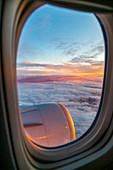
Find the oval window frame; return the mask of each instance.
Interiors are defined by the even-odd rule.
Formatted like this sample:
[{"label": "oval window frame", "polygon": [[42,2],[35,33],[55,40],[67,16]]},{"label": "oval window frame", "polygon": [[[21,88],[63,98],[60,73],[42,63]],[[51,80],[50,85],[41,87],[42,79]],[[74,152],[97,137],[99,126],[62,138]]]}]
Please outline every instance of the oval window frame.
[{"label": "oval window frame", "polygon": [[[109,126],[112,115],[111,107],[112,105],[113,98],[111,94],[112,90],[113,91],[112,87],[113,81],[112,75],[113,70],[111,59],[110,55],[113,55],[112,52],[112,48],[109,43],[112,43],[112,39],[110,35],[110,34],[113,35],[113,31],[112,31],[110,22],[111,18],[110,16],[106,15],[97,15],[99,19],[104,26],[105,31],[106,33],[107,41],[106,46],[107,44],[106,56],[107,60],[106,67],[106,71],[105,75],[106,77],[104,81],[104,88],[105,88],[103,96],[103,100],[101,108],[98,119],[94,127],[91,132],[87,135],[75,142],[72,142],[63,146],[54,148],[38,147],[37,145],[37,148],[30,143],[27,139],[23,131],[23,129],[22,125],[20,121],[20,117],[18,113],[19,111],[18,99],[16,81],[16,51],[20,33],[23,26],[25,22],[28,17],[35,9],[41,5],[43,5],[36,1],[35,1],[31,3],[25,2],[23,2],[27,4],[22,4],[18,9],[18,14],[17,12],[13,19],[12,17],[11,25],[12,23],[11,28],[14,28],[9,30],[11,34],[9,36],[6,32],[7,30],[5,29],[6,25],[4,21],[3,29],[3,33],[7,34],[2,35],[6,38],[2,41],[3,47],[3,56],[7,56],[3,58],[4,80],[4,87],[6,91],[7,96],[6,98],[9,118],[10,126],[12,132],[12,136],[14,143],[15,150],[17,146],[16,142],[18,142],[15,138],[15,133],[13,128],[15,127],[16,131],[19,135],[19,138],[20,142],[23,140],[22,144],[25,152],[28,155],[29,159],[35,158],[36,160],[38,159],[44,161],[55,162],[61,160],[66,159],[72,156],[76,156],[78,154],[83,153],[82,157],[92,153],[90,149],[96,142],[100,140],[100,139],[105,133]],[[10,87],[12,87],[12,89],[10,93],[9,91],[8,82],[9,84],[10,82]],[[6,49],[5,45],[6,43],[8,48],[6,53],[5,49]],[[8,43],[10,43],[10,47],[6,42],[7,38],[8,39]],[[87,150],[89,149],[88,153],[86,155],[85,151]],[[8,70],[9,72],[9,77],[8,79],[7,72]],[[15,107],[11,108],[11,106],[13,103]],[[14,120],[11,120],[12,115],[14,118]],[[15,121],[16,119],[17,124],[16,126]],[[107,115],[109,112],[109,118]],[[108,103],[107,99],[110,100]],[[12,96],[12,99],[9,98]],[[111,75],[109,76],[108,76],[110,73]],[[81,159],[81,155],[79,158]],[[7,64],[7,69],[6,67]],[[110,68],[107,67],[109,66]]]}]

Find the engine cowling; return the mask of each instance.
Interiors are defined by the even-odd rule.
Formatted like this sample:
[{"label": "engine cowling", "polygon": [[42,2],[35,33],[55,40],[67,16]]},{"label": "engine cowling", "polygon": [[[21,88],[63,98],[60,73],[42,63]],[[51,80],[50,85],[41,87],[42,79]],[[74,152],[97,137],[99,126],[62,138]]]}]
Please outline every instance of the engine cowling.
[{"label": "engine cowling", "polygon": [[64,145],[62,144],[68,143],[76,139],[76,137],[74,125],[73,121],[69,112],[65,106],[61,104],[57,103],[51,103],[47,104],[43,104],[37,105],[37,109],[24,109],[21,111],[21,115],[25,131],[26,134],[28,138],[29,139],[34,143],[39,145],[52,147],[55,146]]}]

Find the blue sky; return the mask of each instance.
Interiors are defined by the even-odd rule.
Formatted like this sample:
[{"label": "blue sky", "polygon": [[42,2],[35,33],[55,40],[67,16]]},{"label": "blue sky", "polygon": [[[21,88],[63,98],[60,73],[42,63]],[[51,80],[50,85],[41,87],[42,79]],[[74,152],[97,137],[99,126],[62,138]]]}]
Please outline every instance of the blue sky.
[{"label": "blue sky", "polygon": [[[49,74],[59,74],[64,69],[64,72],[68,72],[68,70],[65,70],[64,65],[66,69],[72,65],[72,69],[77,66],[75,72],[82,70],[81,73],[84,72],[88,73],[88,68],[85,67],[90,65],[89,69],[90,71],[93,65],[94,71],[96,71],[94,65],[101,65],[100,71],[101,73],[103,68],[104,54],[104,43],[102,31],[100,26],[94,14],[67,9],[47,4],[35,10],[30,16],[27,20],[22,30],[19,42],[17,54],[17,60],[18,66],[17,71],[18,75],[26,74],[27,75],[37,74],[40,75]],[[60,71],[55,73],[56,65],[59,65]],[[71,75],[71,70],[70,68],[68,75]],[[98,70],[99,73],[99,69]]]}]

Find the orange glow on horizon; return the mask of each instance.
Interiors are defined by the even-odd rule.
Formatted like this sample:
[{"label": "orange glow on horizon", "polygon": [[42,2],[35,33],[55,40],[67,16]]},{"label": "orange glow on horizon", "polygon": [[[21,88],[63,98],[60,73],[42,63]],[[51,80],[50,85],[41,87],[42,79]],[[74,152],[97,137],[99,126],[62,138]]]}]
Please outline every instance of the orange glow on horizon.
[{"label": "orange glow on horizon", "polygon": [[56,75],[63,76],[99,76],[104,74],[104,64],[100,65],[80,65],[69,63],[55,64],[49,63],[51,64],[46,64],[34,62],[24,62],[22,66],[18,67],[17,66],[18,77],[19,75],[28,76],[52,76]]},{"label": "orange glow on horizon", "polygon": [[103,72],[90,73],[86,73],[88,72],[84,73],[70,74],[72,75],[81,76],[79,75],[84,76],[93,76],[91,75],[96,76],[103,75]]},{"label": "orange glow on horizon", "polygon": [[51,81],[73,81],[80,82],[93,81],[98,82],[103,80],[104,70],[104,65],[87,65],[89,66],[84,65],[80,65],[69,63],[63,63],[59,65],[55,64],[47,64],[31,62],[24,62],[22,67],[17,68],[18,76],[18,82],[23,83],[35,83]]},{"label": "orange glow on horizon", "polygon": [[26,77],[28,78],[24,77],[26,78],[23,77],[23,79],[19,78],[18,77],[18,82],[21,83],[34,83],[49,82],[59,81],[63,81],[67,82],[67,81],[82,82],[90,81],[101,82],[103,79],[103,73],[95,73],[97,74],[93,73],[91,74],[87,73],[85,74],[79,73],[78,75],[74,76],[75,75],[71,75],[67,76],[69,75],[63,76],[62,75],[60,76],[55,75],[57,76],[52,75],[54,76],[40,76],[32,77],[35,75],[30,75]]}]

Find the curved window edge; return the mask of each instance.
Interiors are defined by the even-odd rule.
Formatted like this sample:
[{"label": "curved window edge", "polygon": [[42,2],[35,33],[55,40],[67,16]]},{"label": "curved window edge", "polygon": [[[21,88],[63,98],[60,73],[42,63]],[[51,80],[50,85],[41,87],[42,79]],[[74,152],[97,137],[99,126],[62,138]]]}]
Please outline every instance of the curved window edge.
[{"label": "curved window edge", "polygon": [[[28,156],[31,163],[33,158],[41,160],[47,162],[45,161],[53,162],[71,157],[75,157],[75,155],[85,152],[89,152],[92,146],[95,145],[98,140],[104,135],[107,130],[109,126],[112,115],[113,87],[113,76],[112,71],[113,66],[112,48],[111,44],[113,43],[112,39],[113,35],[113,29],[112,31],[113,23],[111,26],[112,15],[98,15],[98,16],[102,23],[103,23],[107,38],[107,56],[106,75],[103,100],[98,120],[94,128],[89,134],[82,139],[63,146],[59,148],[51,148],[49,149],[41,147],[33,147],[29,142],[23,132],[22,126],[20,120],[19,113],[18,115],[19,109],[17,100],[16,73],[16,62],[15,58],[18,40],[20,32],[25,21],[30,14],[34,9],[38,7],[39,3],[35,1],[35,5],[33,6],[28,3],[23,7],[21,3],[18,12],[19,17],[18,18],[14,9],[13,11],[14,5],[8,6],[8,2],[6,3],[5,10],[4,21],[2,29],[3,31],[2,41],[3,47],[3,55],[2,53],[3,61],[3,68],[4,84],[6,96],[5,100],[7,104],[7,113],[9,121],[12,137],[12,143],[15,151],[15,155],[18,157],[17,152],[24,155],[23,157],[26,163],[27,159],[24,153],[26,149],[27,158]],[[7,17],[11,17],[11,21],[6,24]],[[6,33],[7,26],[10,27],[9,32],[12,34]],[[16,161],[22,162],[22,158],[20,158]],[[19,7],[15,5],[15,10]],[[11,89],[9,93],[9,91],[9,85]],[[13,12],[10,14],[10,10]],[[79,159],[83,158],[81,156]],[[7,76],[7,72],[9,73]],[[109,113],[109,117],[107,116]],[[31,164],[28,166],[32,166]],[[89,151],[85,151],[88,150],[89,148]],[[17,149],[20,148],[20,152],[19,149]],[[27,16],[26,14],[27,11]]]}]

